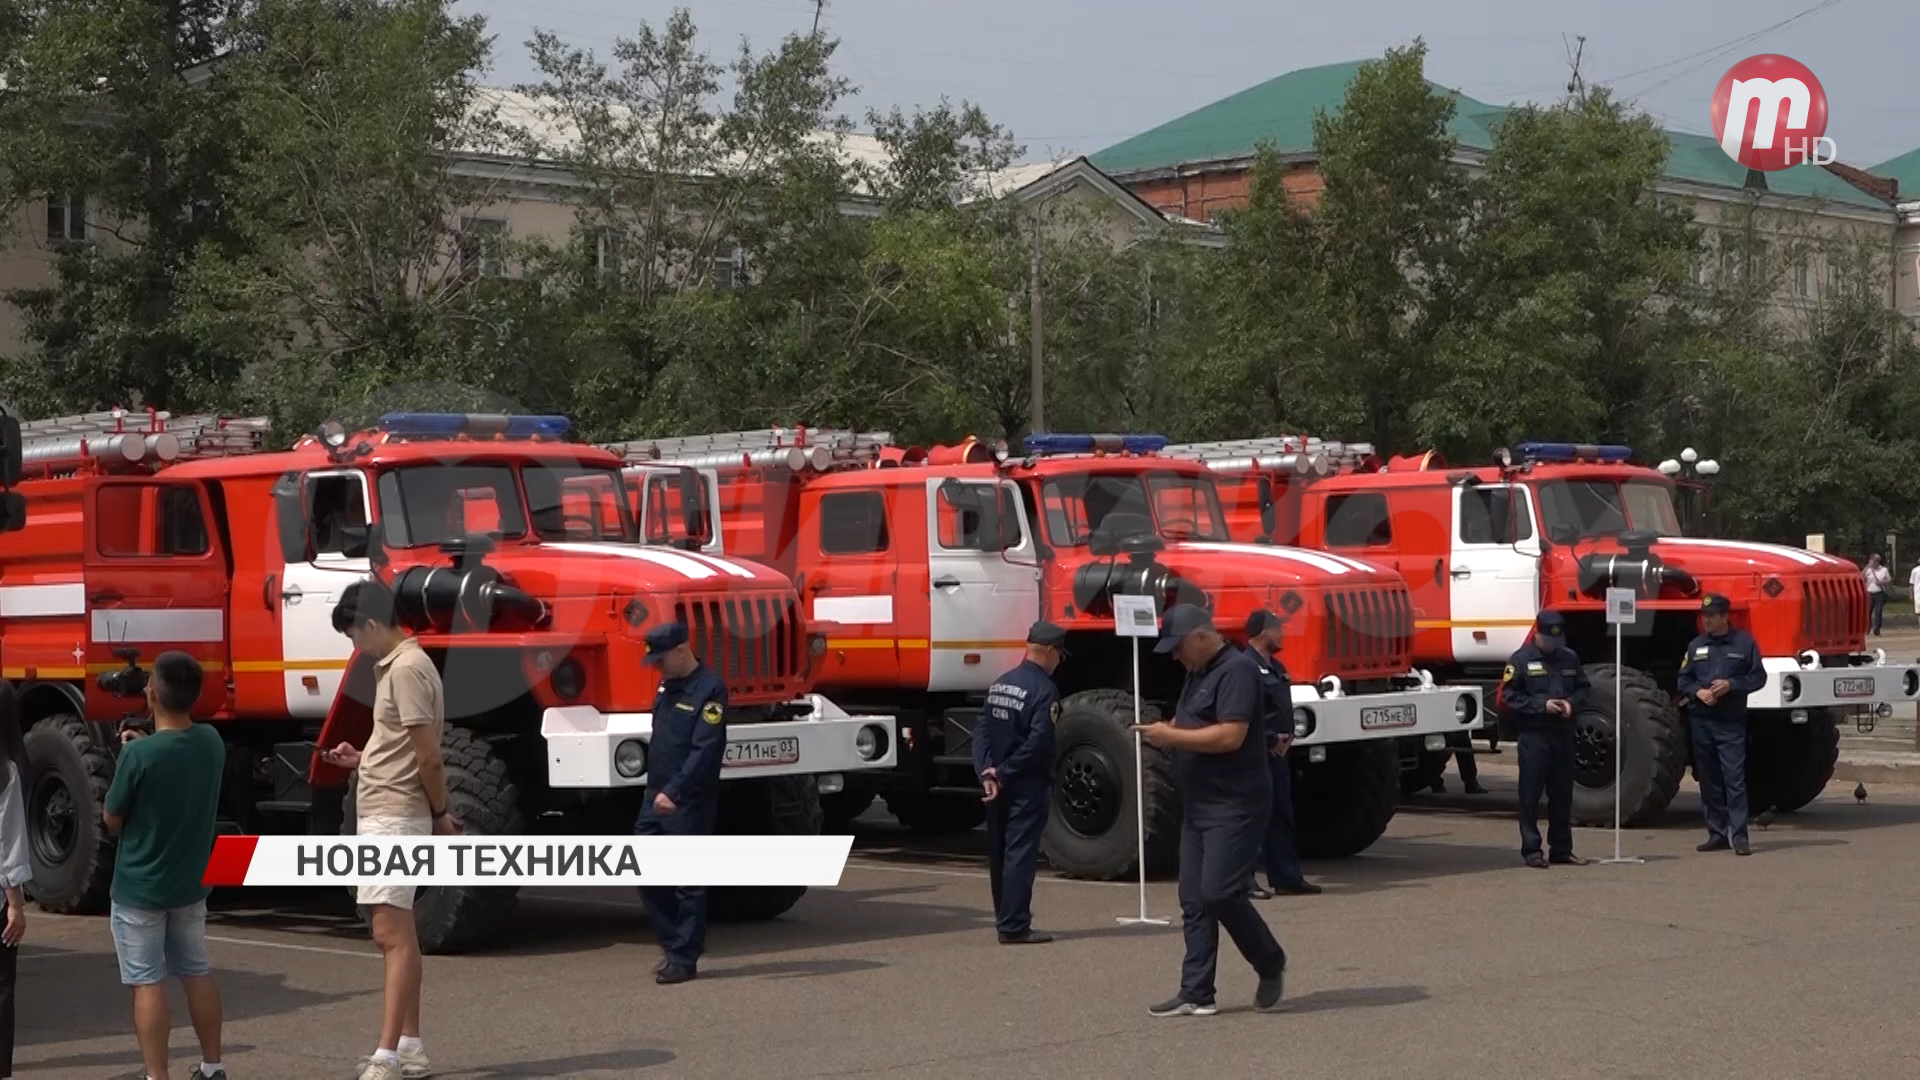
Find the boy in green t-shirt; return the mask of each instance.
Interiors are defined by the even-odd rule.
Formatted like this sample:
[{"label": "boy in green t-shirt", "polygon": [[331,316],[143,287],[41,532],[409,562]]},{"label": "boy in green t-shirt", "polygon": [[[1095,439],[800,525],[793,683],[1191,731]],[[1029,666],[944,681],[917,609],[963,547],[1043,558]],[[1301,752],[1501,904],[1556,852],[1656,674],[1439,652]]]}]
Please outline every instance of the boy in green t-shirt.
[{"label": "boy in green t-shirt", "polygon": [[215,817],[225,765],[225,743],[211,726],[194,724],[188,712],[201,694],[203,672],[198,662],[186,653],[168,650],[156,657],[145,695],[156,727],[152,736],[127,731],[105,805],[105,824],[119,839],[111,891],[111,926],[124,984],[132,987],[135,1030],[149,1080],[168,1080],[167,1062],[171,1017],[163,983],[169,973],[180,979],[204,1060],[189,1073],[190,1080],[225,1080],[221,1058],[221,1003],[206,951],[206,898],[211,890],[201,884],[215,838]]}]

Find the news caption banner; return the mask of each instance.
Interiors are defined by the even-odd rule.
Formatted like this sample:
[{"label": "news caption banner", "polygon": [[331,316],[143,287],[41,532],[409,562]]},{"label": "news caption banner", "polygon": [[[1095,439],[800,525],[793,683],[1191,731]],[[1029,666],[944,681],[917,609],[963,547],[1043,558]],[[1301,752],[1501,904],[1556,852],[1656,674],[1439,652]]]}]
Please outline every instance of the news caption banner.
[{"label": "news caption banner", "polygon": [[217,837],[202,883],[211,887],[264,886],[444,886],[448,885],[547,886],[643,885],[691,887],[838,886],[854,841],[851,836],[649,836],[514,837],[476,835],[318,838],[297,836],[224,836]]}]

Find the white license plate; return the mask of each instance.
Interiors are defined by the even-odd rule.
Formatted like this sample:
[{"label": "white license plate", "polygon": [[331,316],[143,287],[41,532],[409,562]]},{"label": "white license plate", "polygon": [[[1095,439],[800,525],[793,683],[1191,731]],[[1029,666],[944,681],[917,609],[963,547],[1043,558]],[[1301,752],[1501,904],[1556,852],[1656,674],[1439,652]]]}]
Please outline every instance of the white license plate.
[{"label": "white license plate", "polygon": [[725,749],[724,767],[750,768],[794,764],[800,760],[799,741],[797,737],[768,739],[752,739],[729,742]]},{"label": "white license plate", "polygon": [[1362,729],[1367,730],[1387,729],[1414,726],[1417,722],[1417,708],[1411,705],[1363,707],[1360,714]]},{"label": "white license plate", "polygon": [[1871,677],[1841,677],[1834,680],[1834,695],[1839,698],[1860,698],[1873,696],[1875,689],[1875,680]]}]

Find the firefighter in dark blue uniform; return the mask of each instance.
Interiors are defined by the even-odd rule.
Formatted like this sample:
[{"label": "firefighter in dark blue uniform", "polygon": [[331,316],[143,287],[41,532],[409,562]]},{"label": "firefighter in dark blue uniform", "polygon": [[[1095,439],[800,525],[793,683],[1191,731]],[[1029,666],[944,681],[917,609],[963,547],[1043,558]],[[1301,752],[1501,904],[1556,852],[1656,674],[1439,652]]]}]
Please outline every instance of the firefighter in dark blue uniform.
[{"label": "firefighter in dark blue uniform", "polygon": [[1264,726],[1273,791],[1272,814],[1265,835],[1263,851],[1269,886],[1263,889],[1251,876],[1250,896],[1254,899],[1270,899],[1276,892],[1297,895],[1319,894],[1322,888],[1306,881],[1298,859],[1295,837],[1295,823],[1291,792],[1292,767],[1289,757],[1293,734],[1290,678],[1280,656],[1284,626],[1283,620],[1268,609],[1259,609],[1249,616],[1246,625],[1247,644],[1244,651],[1260,670],[1265,705]]},{"label": "firefighter in dark blue uniform", "polygon": [[1696,849],[1703,852],[1732,849],[1739,855],[1750,855],[1746,777],[1747,697],[1764,686],[1767,678],[1757,644],[1746,631],[1730,627],[1730,604],[1725,596],[1709,595],[1702,601],[1702,633],[1689,643],[1676,682],[1688,708],[1692,751],[1710,838]]},{"label": "firefighter in dark blue uniform", "polygon": [[1030,628],[1025,659],[991,685],[972,740],[974,766],[982,784],[987,805],[990,882],[999,941],[1003,944],[1039,944],[1052,940],[1051,935],[1031,929],[1031,903],[1042,832],[1047,820],[1053,761],[1054,727],[1061,711],[1051,674],[1065,657],[1066,631],[1042,620]]},{"label": "firefighter in dark blue uniform", "polygon": [[[1518,731],[1519,777],[1519,815],[1523,857],[1528,866],[1545,869],[1551,864],[1582,865],[1587,861],[1572,852],[1571,813],[1575,762],[1574,717],[1588,705],[1590,685],[1578,656],[1565,644],[1565,619],[1558,611],[1541,611],[1530,640],[1510,657],[1496,697],[1500,706],[1513,720]],[[1543,857],[1538,823],[1539,807],[1543,790],[1548,801],[1548,854]]]},{"label": "firefighter in dark blue uniform", "polygon": [[[663,676],[653,708],[645,800],[634,827],[635,835],[711,835],[714,831],[726,736],[727,695],[723,682],[693,654],[685,624],[675,623],[656,627],[646,633],[646,663],[659,667]],[[705,942],[707,919],[705,887],[647,886],[640,889],[664,956],[655,973],[658,984],[675,984],[694,979]]]},{"label": "firefighter in dark blue uniform", "polygon": [[1172,654],[1188,672],[1172,721],[1139,725],[1145,741],[1174,753],[1182,810],[1179,886],[1185,945],[1180,991],[1176,996],[1149,1009],[1153,1016],[1211,1015],[1217,1012],[1215,979],[1220,930],[1223,926],[1259,978],[1254,1005],[1263,1011],[1279,1004],[1283,991],[1286,954],[1248,896],[1247,884],[1260,853],[1273,802],[1259,670],[1243,652],[1227,644],[1204,609],[1181,603],[1167,610],[1156,654]]}]

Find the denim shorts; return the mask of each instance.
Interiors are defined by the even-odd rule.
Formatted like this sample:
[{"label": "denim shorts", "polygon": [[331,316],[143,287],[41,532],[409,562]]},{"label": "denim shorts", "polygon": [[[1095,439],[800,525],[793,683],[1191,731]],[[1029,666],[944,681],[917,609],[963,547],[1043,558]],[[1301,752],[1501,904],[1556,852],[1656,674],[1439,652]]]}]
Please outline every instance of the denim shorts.
[{"label": "denim shorts", "polygon": [[196,977],[210,974],[211,968],[206,945],[206,905],[204,900],[191,905],[160,911],[131,907],[116,902],[111,905],[110,922],[124,986],[140,986],[160,983],[170,974],[176,977]]}]

